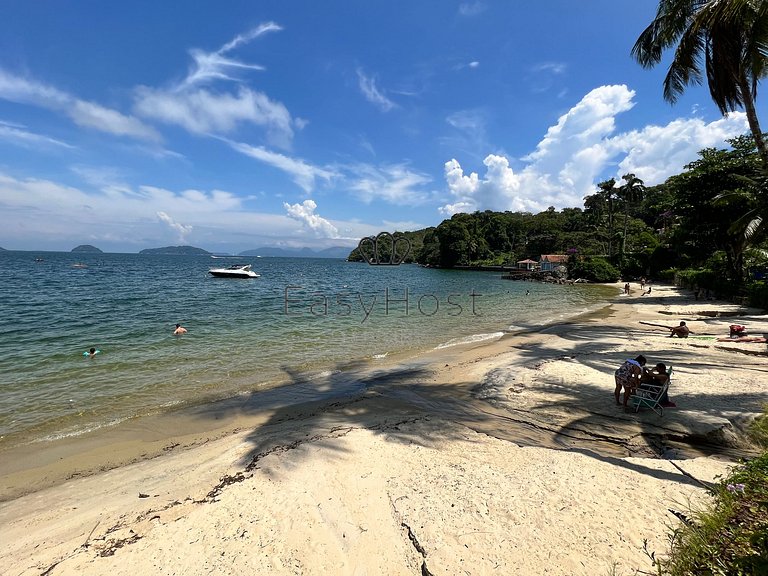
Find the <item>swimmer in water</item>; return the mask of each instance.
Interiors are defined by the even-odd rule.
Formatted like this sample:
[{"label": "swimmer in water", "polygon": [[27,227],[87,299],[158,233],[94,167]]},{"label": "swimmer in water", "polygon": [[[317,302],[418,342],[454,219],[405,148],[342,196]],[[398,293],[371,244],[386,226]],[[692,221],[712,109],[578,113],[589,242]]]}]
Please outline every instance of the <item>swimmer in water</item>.
[{"label": "swimmer in water", "polygon": [[187,329],[183,327],[179,324],[178,323],[175,325],[175,329],[173,333],[175,335],[179,335],[187,333]]}]

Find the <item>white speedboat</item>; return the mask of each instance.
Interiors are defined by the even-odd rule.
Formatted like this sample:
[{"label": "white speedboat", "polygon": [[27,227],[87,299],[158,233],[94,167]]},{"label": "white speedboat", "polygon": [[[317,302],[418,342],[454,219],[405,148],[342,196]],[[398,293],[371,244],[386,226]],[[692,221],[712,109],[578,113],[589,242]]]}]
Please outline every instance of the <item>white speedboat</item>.
[{"label": "white speedboat", "polygon": [[208,270],[210,274],[217,277],[240,278],[257,278],[261,276],[252,270],[250,264],[244,265],[232,265],[226,268],[216,268]]}]

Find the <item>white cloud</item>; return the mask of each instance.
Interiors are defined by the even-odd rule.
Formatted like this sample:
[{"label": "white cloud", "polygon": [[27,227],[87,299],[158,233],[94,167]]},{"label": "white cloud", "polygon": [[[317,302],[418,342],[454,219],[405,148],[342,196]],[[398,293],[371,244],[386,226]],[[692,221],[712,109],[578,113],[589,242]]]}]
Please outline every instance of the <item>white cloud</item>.
[{"label": "white cloud", "polygon": [[[556,83],[559,82],[558,78],[564,75],[567,69],[567,64],[560,62],[544,62],[532,66],[524,78],[524,82],[534,94],[544,93],[549,91],[556,87]],[[560,93],[562,93],[564,89],[560,87]]]},{"label": "white cloud", "polygon": [[317,205],[313,200],[309,199],[300,204],[292,204],[284,203],[283,205],[287,212],[288,216],[302,223],[304,227],[312,231],[316,236],[324,238],[340,238],[339,230],[329,221],[315,213]]},{"label": "white cloud", "polygon": [[557,75],[563,74],[565,72],[567,67],[565,63],[557,62],[546,62],[535,65],[533,69],[534,72],[548,72]]},{"label": "white cloud", "polygon": [[226,54],[243,44],[247,44],[265,33],[283,30],[280,26],[272,22],[267,22],[243,34],[237,36],[232,40],[223,45],[219,50],[212,52],[207,52],[197,49],[189,50],[195,64],[178,89],[182,89],[192,85],[217,80],[236,80],[231,74],[232,71],[245,70],[264,70],[263,66],[245,63],[226,56]]},{"label": "white cloud", "polygon": [[446,119],[447,123],[460,130],[470,132],[485,131],[485,120],[482,114],[476,110],[462,110],[449,115]]},{"label": "white cloud", "polygon": [[347,167],[350,190],[361,200],[366,203],[370,203],[375,200],[382,200],[391,204],[417,206],[427,201],[427,196],[422,187],[433,180],[427,175],[413,171],[403,164],[386,165],[379,167],[368,164],[357,164]]},{"label": "white cloud", "polygon": [[235,150],[243,154],[272,166],[288,174],[296,184],[302,188],[305,192],[310,193],[315,189],[317,179],[329,181],[337,175],[334,171],[310,165],[303,161],[270,151],[262,147],[255,147],[247,144],[221,139],[226,142]]},{"label": "white cloud", "polygon": [[75,147],[53,138],[28,131],[25,126],[6,122],[0,121],[0,138],[13,144],[24,147],[32,147],[38,149],[46,146],[70,149],[74,149]]},{"label": "white cloud", "polygon": [[476,0],[472,2],[464,2],[459,5],[459,14],[463,16],[475,16],[480,14],[488,8],[484,1]]},{"label": "white cloud", "polygon": [[288,147],[293,136],[293,121],[290,114],[283,104],[270,100],[265,94],[242,87],[238,89],[236,94],[226,93],[215,93],[205,89],[187,90],[183,92],[156,90],[141,86],[136,93],[135,111],[142,116],[170,124],[180,125],[191,133],[202,134],[228,134],[236,130],[242,122],[247,122],[265,128],[270,142],[281,147]]},{"label": "white cloud", "polygon": [[50,109],[62,109],[73,101],[71,96],[55,88],[30,80],[25,79],[0,69],[0,98],[19,103],[30,104]]},{"label": "white cloud", "polygon": [[359,69],[357,71],[359,88],[367,100],[375,105],[384,112],[387,112],[397,105],[378,89],[375,79],[368,77]]},{"label": "white cloud", "polygon": [[0,69],[0,98],[23,104],[28,104],[65,114],[78,125],[103,132],[121,136],[126,136],[154,142],[160,141],[160,135],[151,127],[144,124],[139,120],[95,103],[82,100],[55,88],[41,83],[19,77]]},{"label": "white cloud", "polygon": [[120,136],[127,136],[150,141],[159,141],[160,137],[157,131],[135,118],[93,103],[78,100],[73,103],[67,113],[76,124]]},{"label": "white cloud", "polygon": [[[709,123],[697,118],[676,120],[664,126],[648,126],[640,130],[615,135],[615,116],[632,109],[634,93],[625,86],[603,86],[592,91],[558,120],[557,124],[551,127],[533,152],[524,158],[518,172],[511,169],[508,158],[492,154],[485,158],[486,173],[482,177],[473,172],[467,175],[457,160],[453,159],[445,164],[445,178],[452,201],[439,209],[444,214],[482,210],[540,211],[552,205],[557,208],[582,206],[584,196],[594,193],[598,181],[613,176],[619,178],[628,171],[634,173],[648,185],[654,185],[683,170],[684,165],[694,160],[701,148],[724,145],[726,140],[747,132],[748,128],[744,113],[736,113]],[[618,167],[617,173],[607,175],[606,170],[615,163]]]},{"label": "white cloud", "polygon": [[175,191],[153,186],[132,187],[122,182],[114,171],[83,168],[81,172],[99,187],[87,190],[50,181],[30,178],[20,179],[0,172],[0,212],[3,216],[0,228],[0,245],[7,248],[67,250],[83,242],[93,243],[104,249],[115,247],[122,251],[133,245],[138,249],[183,241],[210,249],[225,244],[236,245],[238,251],[296,238],[295,221],[284,214],[270,214],[246,210],[241,198],[230,192],[219,190],[206,191],[194,189]]},{"label": "white cloud", "polygon": [[481,180],[476,172],[465,175],[459,163],[454,158],[445,164],[445,176],[450,193],[459,201],[454,204],[443,206],[440,211],[445,214],[452,214],[458,212],[469,212],[480,209],[524,211],[531,209],[531,203],[520,197],[521,177],[515,174],[509,166],[508,160],[502,156],[490,155],[483,161],[486,168],[486,176]]},{"label": "white cloud", "polygon": [[184,225],[173,220],[169,215],[162,211],[157,211],[157,217],[170,228],[178,233],[178,242],[183,245],[187,243],[187,238],[194,228],[190,225]]},{"label": "white cloud", "polygon": [[739,135],[747,133],[749,129],[746,114],[735,112],[708,124],[699,118],[675,120],[664,126],[649,125],[638,131],[632,131],[618,136],[610,140],[609,146],[628,153],[619,164],[618,174],[634,173],[648,183],[654,184],[662,182],[668,177],[681,171],[682,167],[695,159],[697,152],[705,148],[726,146],[725,141]]},{"label": "white cloud", "polygon": [[[264,70],[263,66],[243,62],[228,56],[229,52],[269,32],[283,30],[278,24],[268,22],[236,37],[214,52],[207,52],[197,49],[190,50],[193,65],[186,78],[176,85],[166,88],[138,87],[135,92],[134,110],[140,116],[164,123],[180,126],[192,133],[202,135],[227,135],[233,133],[245,122],[265,129],[267,140],[271,145],[286,149],[290,147],[295,129],[301,129],[307,124],[306,120],[292,118],[290,113],[282,103],[273,100],[263,92],[245,86],[236,72],[258,70]],[[219,82],[235,83],[239,85],[236,91],[214,90],[207,86]]]},{"label": "white cloud", "polygon": [[466,151],[480,158],[489,146],[487,141],[486,128],[487,123],[484,110],[478,109],[472,110],[463,110],[452,113],[446,118],[446,122],[456,131],[441,139],[443,146],[449,149],[457,151]]}]

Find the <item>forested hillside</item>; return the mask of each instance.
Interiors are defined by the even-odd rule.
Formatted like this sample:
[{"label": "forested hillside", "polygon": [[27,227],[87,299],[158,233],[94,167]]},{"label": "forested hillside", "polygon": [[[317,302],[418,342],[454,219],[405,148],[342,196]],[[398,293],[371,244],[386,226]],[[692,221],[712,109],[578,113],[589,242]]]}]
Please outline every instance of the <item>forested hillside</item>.
[{"label": "forested hillside", "polygon": [[[549,209],[537,214],[514,212],[481,212],[456,214],[435,227],[412,232],[393,232],[410,240],[411,249],[405,261],[423,265],[443,267],[496,265],[511,266],[524,259],[538,260],[544,254],[569,255],[569,267],[598,262],[608,264],[624,277],[650,276],[670,278],[675,274],[690,284],[716,289],[723,293],[765,289],[754,285],[768,265],[765,229],[761,218],[768,205],[765,176],[752,137],[744,136],[730,141],[730,149],[702,149],[697,160],[686,166],[682,173],[669,178],[661,185],[648,187],[632,174],[625,175],[621,181],[610,180],[600,183],[581,208]],[[348,258],[353,261],[363,260],[356,248]],[[389,254],[388,242],[383,242],[382,253]],[[402,243],[396,251],[402,253]]]}]

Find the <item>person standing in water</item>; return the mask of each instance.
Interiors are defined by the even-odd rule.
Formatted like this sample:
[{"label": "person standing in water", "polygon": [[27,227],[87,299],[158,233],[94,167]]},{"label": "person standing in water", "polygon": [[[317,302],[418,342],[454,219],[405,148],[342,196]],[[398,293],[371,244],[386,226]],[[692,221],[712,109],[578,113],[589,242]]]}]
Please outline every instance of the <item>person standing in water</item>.
[{"label": "person standing in water", "polygon": [[175,335],[180,335],[184,334],[188,332],[186,328],[182,327],[178,322],[175,326],[175,329],[173,333]]}]

